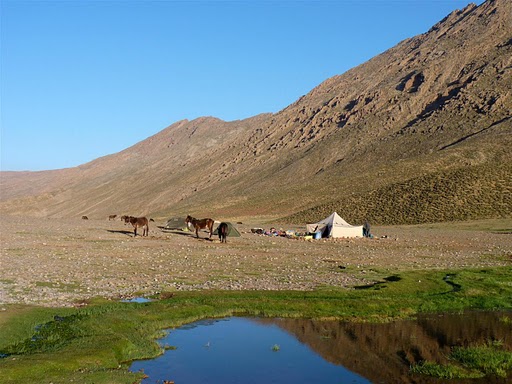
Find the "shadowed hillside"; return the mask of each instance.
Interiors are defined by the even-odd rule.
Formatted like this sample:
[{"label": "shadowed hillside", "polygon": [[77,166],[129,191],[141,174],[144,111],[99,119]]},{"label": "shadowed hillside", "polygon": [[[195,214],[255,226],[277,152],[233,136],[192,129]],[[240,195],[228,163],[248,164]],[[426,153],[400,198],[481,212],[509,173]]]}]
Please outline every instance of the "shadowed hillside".
[{"label": "shadowed hillside", "polygon": [[512,3],[507,0],[488,0],[480,6],[470,5],[462,10],[456,10],[423,34],[409,39],[344,74],[330,78],[277,114],[262,114],[246,120],[227,122],[211,117],[180,121],[126,150],[71,169],[39,172],[1,172],[1,213],[56,217],[88,216],[92,218],[103,218],[112,213],[163,217],[187,213],[218,218],[248,218],[283,219],[299,223],[318,219],[335,210],[355,224],[369,219],[376,224],[410,223],[500,217],[509,217],[512,213],[511,195],[512,183],[512,60]]}]

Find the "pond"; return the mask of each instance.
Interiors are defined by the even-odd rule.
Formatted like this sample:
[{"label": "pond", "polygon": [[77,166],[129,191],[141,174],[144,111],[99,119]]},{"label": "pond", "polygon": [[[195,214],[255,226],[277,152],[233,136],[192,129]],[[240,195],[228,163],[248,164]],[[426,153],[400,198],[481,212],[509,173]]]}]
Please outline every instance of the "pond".
[{"label": "pond", "polygon": [[[490,340],[501,340],[506,348],[512,349],[511,313],[487,312],[472,312],[461,315],[450,314],[423,316],[413,321],[402,321],[384,324],[349,323],[343,322],[299,319],[229,318],[200,321],[171,330],[159,343],[167,349],[163,355],[151,360],[133,362],[130,370],[135,371],[143,370],[148,377],[141,383],[148,384],[171,382],[178,384],[211,383],[294,383],[439,383],[443,381],[411,375],[409,371],[410,366],[423,360],[443,361],[453,346],[465,346],[476,343],[484,343]],[[480,380],[468,380],[467,383],[505,383],[505,379],[487,378]],[[466,383],[460,380],[450,383]]]}]

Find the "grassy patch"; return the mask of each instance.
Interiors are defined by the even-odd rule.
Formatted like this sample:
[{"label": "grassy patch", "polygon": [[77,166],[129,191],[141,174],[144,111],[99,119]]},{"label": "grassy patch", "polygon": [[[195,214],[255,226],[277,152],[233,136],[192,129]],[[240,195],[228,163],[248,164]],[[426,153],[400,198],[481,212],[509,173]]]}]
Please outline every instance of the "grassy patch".
[{"label": "grassy patch", "polygon": [[[81,308],[43,308],[6,305],[0,316],[0,353],[8,356],[0,359],[0,368],[3,383],[58,382],[131,383],[141,381],[141,373],[128,373],[128,363],[133,360],[153,357],[163,353],[163,348],[154,341],[164,330],[200,319],[236,315],[330,319],[379,322],[412,317],[420,312],[461,311],[468,309],[512,309],[512,286],[503,283],[512,280],[512,270],[507,267],[481,270],[438,271],[413,271],[383,276],[379,289],[375,285],[363,290],[326,287],[320,290],[306,292],[290,291],[215,291],[175,292],[145,303],[125,303],[98,299]],[[450,276],[451,285],[447,283],[445,276]]]},{"label": "grassy patch", "polygon": [[426,361],[412,367],[410,372],[445,379],[453,379],[480,378],[488,376],[495,376],[503,378],[507,378],[507,372],[512,371],[512,353],[503,349],[502,344],[498,341],[490,341],[484,345],[479,345],[467,347],[463,347],[457,346],[452,349],[449,358],[453,362],[445,365]]},{"label": "grassy patch", "polygon": [[411,367],[411,373],[429,376],[442,379],[472,379],[481,378],[485,376],[481,372],[475,371],[470,371],[459,366],[453,364],[449,364],[443,365],[431,362],[426,361]]},{"label": "grassy patch", "polygon": [[32,337],[37,326],[53,320],[54,316],[63,316],[75,312],[75,309],[65,308],[43,308],[20,305],[3,305],[0,314],[0,329],[3,329],[0,333],[0,349],[9,345],[18,344],[24,340]]},{"label": "grassy patch", "polygon": [[476,346],[466,348],[462,347],[455,347],[452,352],[451,357],[465,366],[482,372],[486,375],[492,375],[500,377],[507,377],[507,371],[512,370],[512,352],[503,350],[502,342],[496,341],[490,341],[486,345]]}]

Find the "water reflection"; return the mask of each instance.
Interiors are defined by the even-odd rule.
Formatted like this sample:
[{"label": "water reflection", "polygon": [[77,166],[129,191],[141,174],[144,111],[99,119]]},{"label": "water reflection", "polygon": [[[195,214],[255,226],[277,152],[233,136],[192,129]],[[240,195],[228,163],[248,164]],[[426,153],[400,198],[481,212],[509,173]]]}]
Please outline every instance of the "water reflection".
[{"label": "water reflection", "polygon": [[137,297],[133,298],[121,300],[121,302],[134,303],[144,303],[151,302],[152,300],[147,298],[141,297]]},{"label": "water reflection", "polygon": [[138,362],[134,362],[131,367],[132,371],[143,370],[149,376],[143,383],[162,383],[166,380],[186,384],[221,384],[302,383],[350,383],[359,384],[371,382],[341,366],[330,363],[299,341],[292,335],[271,323],[264,323],[245,318],[227,318],[229,319],[201,321],[173,330],[160,342],[164,345],[173,346],[165,354],[153,360]]},{"label": "water reflection", "polygon": [[[465,346],[476,343],[482,344],[489,340],[501,340],[507,349],[512,349],[512,335],[510,322],[499,321],[504,317],[512,318],[512,313],[482,312],[472,312],[461,315],[437,315],[423,316],[414,321],[403,321],[386,324],[369,324],[297,319],[257,319],[235,318],[197,322],[171,331],[160,343],[176,347],[154,360],[133,363],[131,370],[136,371],[142,369],[150,376],[142,383],[157,383],[172,379],[176,384],[207,383],[369,383],[442,383],[437,380],[422,376],[412,376],[409,372],[410,365],[425,360],[445,362],[452,346]],[[487,378],[482,380],[449,381],[453,383],[506,383],[505,379]]]},{"label": "water reflection", "polygon": [[[482,344],[490,340],[501,340],[508,350],[512,350],[512,323],[499,320],[507,317],[512,320],[512,313],[484,312],[468,312],[462,315],[450,314],[422,316],[414,321],[403,321],[386,324],[373,324],[329,322],[310,320],[297,321],[290,319],[258,319],[259,322],[276,324],[295,336],[301,342],[307,345],[329,362],[341,365],[367,378],[373,383],[437,383],[446,382],[424,377],[413,377],[409,372],[409,366],[424,360],[446,363],[450,348],[454,346],[466,346],[477,343]],[[449,383],[506,383],[505,379],[486,378],[481,380],[451,381]]]}]

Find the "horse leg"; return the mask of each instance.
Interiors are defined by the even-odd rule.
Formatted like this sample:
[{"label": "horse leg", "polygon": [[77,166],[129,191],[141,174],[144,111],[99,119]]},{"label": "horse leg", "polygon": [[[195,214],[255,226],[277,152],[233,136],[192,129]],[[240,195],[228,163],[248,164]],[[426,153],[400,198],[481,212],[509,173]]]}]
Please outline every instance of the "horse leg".
[{"label": "horse leg", "polygon": [[137,235],[137,227],[138,226],[134,225],[134,237],[138,236]]},{"label": "horse leg", "polygon": [[149,225],[146,225],[145,228],[145,236],[148,236],[149,230]]},{"label": "horse leg", "polygon": [[196,237],[199,238],[198,234],[199,226],[195,226],[196,232]]}]

